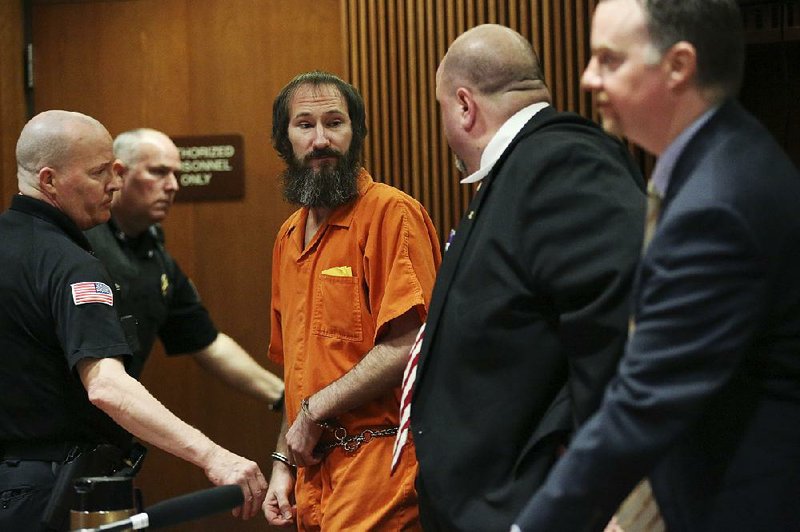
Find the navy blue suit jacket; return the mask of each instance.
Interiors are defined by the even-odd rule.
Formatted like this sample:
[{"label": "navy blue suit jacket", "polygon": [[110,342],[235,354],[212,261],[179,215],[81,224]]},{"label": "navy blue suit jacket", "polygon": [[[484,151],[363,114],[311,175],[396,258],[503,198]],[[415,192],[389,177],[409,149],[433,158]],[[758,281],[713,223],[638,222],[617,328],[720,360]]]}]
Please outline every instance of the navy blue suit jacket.
[{"label": "navy blue suit jacket", "polygon": [[634,293],[637,329],[599,410],[579,432],[541,490],[530,501],[517,521],[523,531],[564,531],[601,530],[618,505],[641,477],[649,475],[667,527],[675,531],[800,531],[800,174],[766,130],[736,103],[728,102],[696,133],[677,162],[668,187],[658,227],[640,267]]}]

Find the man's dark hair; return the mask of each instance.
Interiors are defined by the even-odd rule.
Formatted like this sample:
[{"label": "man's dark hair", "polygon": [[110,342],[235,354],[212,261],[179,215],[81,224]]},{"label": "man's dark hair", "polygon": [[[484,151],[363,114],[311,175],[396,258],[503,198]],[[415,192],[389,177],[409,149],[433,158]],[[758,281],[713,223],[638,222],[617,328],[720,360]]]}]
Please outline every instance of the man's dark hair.
[{"label": "man's dark hair", "polygon": [[294,155],[291,143],[288,137],[288,127],[290,119],[290,102],[295,92],[299,87],[307,85],[315,87],[330,85],[335,87],[343,97],[347,105],[348,114],[352,124],[352,138],[349,150],[360,162],[363,143],[367,133],[364,102],[359,92],[355,87],[333,74],[321,71],[313,71],[298,75],[293,79],[280,91],[273,104],[272,144],[285,161],[289,161]]},{"label": "man's dark hair", "polygon": [[652,43],[662,53],[679,41],[687,41],[695,47],[697,55],[697,85],[703,88],[716,88],[721,90],[723,96],[728,97],[736,96],[740,88],[744,71],[744,60],[745,54],[742,17],[736,0],[638,0],[646,15],[648,29]]}]

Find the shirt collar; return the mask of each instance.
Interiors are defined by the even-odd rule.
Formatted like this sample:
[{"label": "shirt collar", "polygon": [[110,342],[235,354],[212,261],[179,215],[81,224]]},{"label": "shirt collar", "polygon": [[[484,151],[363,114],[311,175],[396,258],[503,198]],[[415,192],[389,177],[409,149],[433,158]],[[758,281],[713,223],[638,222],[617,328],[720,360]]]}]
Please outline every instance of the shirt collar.
[{"label": "shirt collar", "polygon": [[715,106],[704,113],[678,135],[667,148],[658,159],[652,173],[651,178],[653,188],[658,196],[663,198],[669,185],[674,168],[680,156],[694,135],[711,117],[717,110],[720,106]]},{"label": "shirt collar", "polygon": [[137,236],[130,236],[120,229],[113,217],[106,223],[108,229],[112,234],[118,243],[123,247],[137,252],[138,253],[145,252],[149,252],[156,247],[157,243],[160,239],[158,235],[160,231],[156,223],[150,226]]},{"label": "shirt collar", "polygon": [[118,226],[115,221],[112,214],[111,219],[107,223],[108,227],[114,236],[118,241],[123,242],[127,241],[129,238]]},{"label": "shirt collar", "polygon": [[460,181],[463,184],[467,184],[479,182],[490,172],[497,161],[505,151],[517,135],[533,116],[541,110],[549,105],[547,102],[540,102],[528,106],[520,110],[507,120],[498,130],[487,145],[482,154],[480,169]]},{"label": "shirt collar", "polygon": [[74,221],[63,212],[46,202],[32,197],[21,194],[16,194],[12,199],[10,209],[17,211],[22,212],[46,221],[58,227],[72,239],[77,244],[88,252],[92,252],[91,246],[83,233],[74,222]]}]

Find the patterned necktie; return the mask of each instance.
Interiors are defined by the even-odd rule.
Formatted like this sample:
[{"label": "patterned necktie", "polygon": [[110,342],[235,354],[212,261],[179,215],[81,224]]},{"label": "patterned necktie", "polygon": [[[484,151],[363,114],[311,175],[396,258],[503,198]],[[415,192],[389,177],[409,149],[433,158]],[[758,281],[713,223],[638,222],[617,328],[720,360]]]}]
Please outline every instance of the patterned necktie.
[{"label": "patterned necktie", "polygon": [[410,351],[408,361],[403,376],[399,427],[394,446],[391,467],[391,472],[393,473],[399,460],[400,454],[407,440],[410,427],[410,418],[411,402],[413,387],[415,382],[420,352],[424,337],[425,324],[424,322],[418,333],[415,341]]},{"label": "patterned necktie", "polygon": [[[644,477],[620,506],[610,525],[606,528],[606,532],[664,532],[666,529],[648,479]],[[647,188],[647,206],[643,247],[643,254],[650,243],[654,234],[658,220],[661,214],[662,200],[661,195],[654,185],[652,177]],[[633,334],[635,327],[635,323],[631,317],[629,335]]]},{"label": "patterned necktie", "polygon": [[647,207],[645,223],[645,228],[643,244],[643,251],[647,248],[655,232],[656,226],[661,213],[662,201],[662,196],[655,186],[654,180],[652,179],[648,182],[647,193]]}]

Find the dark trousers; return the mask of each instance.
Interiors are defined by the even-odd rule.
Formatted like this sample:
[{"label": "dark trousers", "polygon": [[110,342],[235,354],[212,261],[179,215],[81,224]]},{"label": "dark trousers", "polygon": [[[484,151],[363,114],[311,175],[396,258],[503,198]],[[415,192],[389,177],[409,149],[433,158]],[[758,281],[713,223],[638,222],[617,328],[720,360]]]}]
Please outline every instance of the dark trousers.
[{"label": "dark trousers", "polygon": [[442,521],[437,513],[432,507],[430,503],[430,499],[425,489],[420,475],[418,473],[415,484],[415,487],[417,491],[420,520],[422,527],[425,532],[447,532],[454,530],[446,523]]},{"label": "dark trousers", "polygon": [[6,460],[0,462],[0,531],[31,532],[40,532],[44,530],[41,520],[61,464],[57,462],[26,460]]}]

